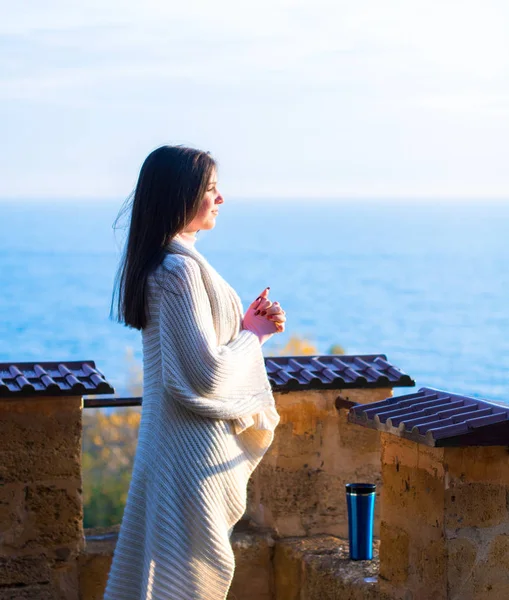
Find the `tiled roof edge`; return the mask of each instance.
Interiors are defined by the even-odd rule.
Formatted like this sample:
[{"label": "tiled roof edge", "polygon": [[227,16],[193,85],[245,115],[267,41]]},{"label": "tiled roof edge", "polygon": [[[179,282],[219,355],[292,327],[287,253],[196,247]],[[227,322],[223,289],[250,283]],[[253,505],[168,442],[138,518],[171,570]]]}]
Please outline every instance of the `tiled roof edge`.
[{"label": "tiled roof edge", "polygon": [[336,389],[363,389],[405,387],[415,387],[415,382],[411,377],[389,362],[385,354],[365,355],[330,355],[265,357],[265,363],[270,383],[274,391],[286,391]]},{"label": "tiled roof edge", "polygon": [[106,380],[102,372],[97,369],[94,361],[90,360],[78,361],[10,362],[0,363],[0,398],[48,396],[74,396],[108,394],[112,394],[116,391]]},{"label": "tiled roof edge", "polygon": [[[416,385],[413,379],[389,362],[384,354],[373,355],[331,355],[266,357],[265,362],[268,378],[274,391],[282,391],[391,388],[396,387],[412,387]],[[0,363],[0,397],[56,395],[61,396],[72,396],[113,394],[114,390],[92,360],[83,361],[41,362],[18,362]]]},{"label": "tiled roof edge", "polygon": [[358,404],[350,409],[348,417],[349,422],[384,432],[425,445],[437,447],[495,446],[500,445],[507,446],[509,438],[509,407],[492,401],[458,394],[432,388],[423,387],[413,394],[393,397],[367,405]]}]

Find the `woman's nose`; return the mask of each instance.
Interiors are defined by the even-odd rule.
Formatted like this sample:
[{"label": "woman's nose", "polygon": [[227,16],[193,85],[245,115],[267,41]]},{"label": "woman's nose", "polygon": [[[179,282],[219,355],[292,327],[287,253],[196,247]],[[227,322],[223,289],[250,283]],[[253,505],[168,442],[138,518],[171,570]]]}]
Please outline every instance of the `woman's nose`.
[{"label": "woman's nose", "polygon": [[220,193],[219,193],[215,200],[215,203],[218,204],[222,204],[224,201],[224,199]]}]

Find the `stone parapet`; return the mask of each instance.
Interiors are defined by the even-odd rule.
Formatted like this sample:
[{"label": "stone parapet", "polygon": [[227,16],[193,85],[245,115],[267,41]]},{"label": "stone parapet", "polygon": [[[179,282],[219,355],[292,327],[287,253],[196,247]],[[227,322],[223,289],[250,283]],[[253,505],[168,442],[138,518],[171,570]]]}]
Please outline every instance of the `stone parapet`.
[{"label": "stone parapet", "polygon": [[[350,561],[348,541],[332,536],[318,536],[307,538],[296,538],[278,539],[268,530],[234,530],[232,541],[236,564],[235,574],[228,596],[229,600],[397,600],[378,578],[378,542],[375,542],[373,561]],[[80,578],[81,600],[101,600],[106,583],[118,531],[117,527],[100,530],[90,530],[87,534],[86,549],[80,561]]]},{"label": "stone parapet", "polygon": [[[348,404],[353,403],[369,404],[392,396],[392,390],[388,388],[375,389],[359,389],[306,391],[275,394],[276,406],[281,418],[273,443],[253,475],[249,485],[247,515],[261,526],[275,530],[282,537],[327,534],[348,537],[348,529],[345,484],[349,482],[362,482],[377,483],[377,494],[381,488],[380,465],[380,435],[378,431],[361,428],[348,422]],[[375,535],[379,534],[379,502],[376,502]]]},{"label": "stone parapet", "polygon": [[116,525],[108,528],[97,528],[85,530],[85,538],[86,542],[85,547],[79,559],[79,576],[80,600],[102,600],[104,593],[116,543],[117,542],[120,525]]},{"label": "stone parapet", "polygon": [[[228,600],[274,600],[274,585],[273,562],[275,539],[270,531],[243,529],[238,530],[234,531],[231,540],[234,553],[236,566],[234,579],[228,595]],[[100,528],[87,530],[85,549],[80,558],[79,567],[79,584],[81,595],[80,600],[102,600],[118,535],[119,526],[108,528]]]},{"label": "stone parapet", "polygon": [[247,531],[234,531],[231,541],[235,557],[235,572],[231,587],[226,600],[274,600],[274,575],[273,560],[275,540],[271,531]]},{"label": "stone parapet", "polygon": [[59,397],[16,398],[0,398],[0,600],[12,599],[27,599],[78,600],[78,556],[84,546],[81,469],[81,397]]},{"label": "stone parapet", "polygon": [[378,575],[379,564],[378,555],[378,541],[374,545],[374,555],[372,561],[350,561],[349,556],[349,547],[347,541],[333,536],[317,536],[308,538],[290,538],[277,541],[275,545],[274,565],[275,579],[275,600],[396,600],[389,590],[385,591],[379,582]]},{"label": "stone parapet", "polygon": [[509,598],[509,455],[505,447],[433,448],[382,433],[382,475],[384,483],[381,500],[382,510],[380,564],[380,574],[403,596],[406,590],[411,590],[414,598],[477,600],[501,600]]},{"label": "stone parapet", "polygon": [[465,600],[509,599],[509,456],[507,447],[445,448],[444,453],[445,480],[444,509],[444,522],[448,551],[447,585],[450,597]]}]

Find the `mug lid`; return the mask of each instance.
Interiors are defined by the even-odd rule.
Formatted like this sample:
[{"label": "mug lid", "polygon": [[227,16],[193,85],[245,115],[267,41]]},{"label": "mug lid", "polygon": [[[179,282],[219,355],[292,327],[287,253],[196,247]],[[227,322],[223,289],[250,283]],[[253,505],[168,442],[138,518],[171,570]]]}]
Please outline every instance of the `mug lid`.
[{"label": "mug lid", "polygon": [[375,493],[376,489],[376,484],[366,483],[349,483],[345,485],[347,494],[366,495],[370,494]]}]

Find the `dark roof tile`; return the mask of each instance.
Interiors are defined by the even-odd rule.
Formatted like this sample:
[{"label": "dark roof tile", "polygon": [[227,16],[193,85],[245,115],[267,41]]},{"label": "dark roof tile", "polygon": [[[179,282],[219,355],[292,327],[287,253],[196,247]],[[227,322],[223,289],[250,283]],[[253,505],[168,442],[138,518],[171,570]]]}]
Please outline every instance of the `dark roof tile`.
[{"label": "dark roof tile", "polygon": [[[318,389],[373,388],[404,386],[414,386],[415,382],[406,374],[388,362],[385,355],[323,355],[318,356],[266,357],[265,363],[270,383],[275,391]],[[113,389],[92,361],[73,361],[71,362],[33,362],[0,363],[0,397],[44,395],[94,395],[115,393]]]},{"label": "dark roof tile", "polygon": [[373,388],[407,386],[414,386],[415,382],[406,374],[388,362],[386,355],[324,355],[320,356],[266,357],[265,363],[270,383],[275,391],[280,391],[300,389],[335,389],[358,388]]},{"label": "dark roof tile", "polygon": [[80,396],[84,394],[90,395],[115,393],[113,387],[105,380],[104,376],[96,367],[93,361],[75,361],[71,362],[44,362],[34,363],[30,362],[0,363],[0,397],[53,395]]},{"label": "dark roof tile", "polygon": [[431,446],[509,445],[509,406],[505,407],[488,401],[428,388],[421,388],[418,392],[404,396],[394,397],[368,405],[357,404],[349,412],[349,421],[367,427],[390,433],[407,439]]}]

